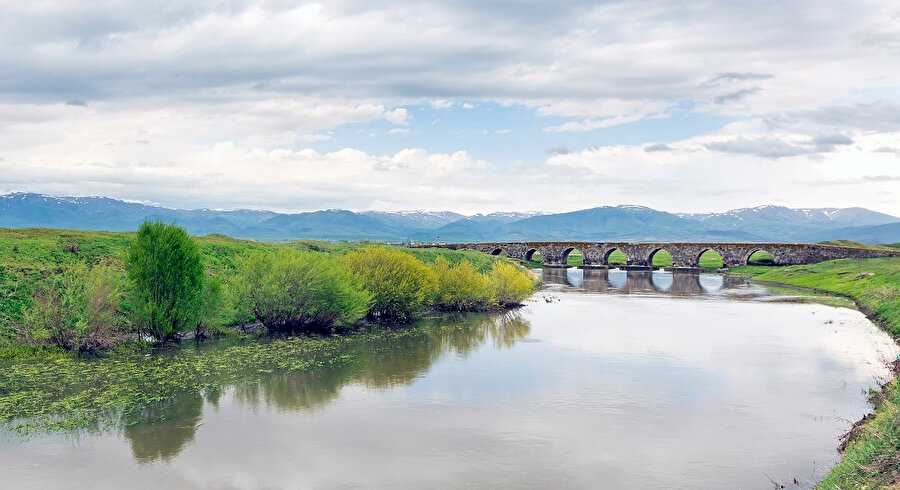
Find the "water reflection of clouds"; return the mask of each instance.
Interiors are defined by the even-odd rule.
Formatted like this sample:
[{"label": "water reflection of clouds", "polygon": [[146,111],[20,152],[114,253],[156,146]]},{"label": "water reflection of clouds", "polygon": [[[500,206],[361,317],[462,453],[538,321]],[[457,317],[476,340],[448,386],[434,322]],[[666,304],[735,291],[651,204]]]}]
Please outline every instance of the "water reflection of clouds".
[{"label": "water reflection of clouds", "polygon": [[[219,396],[183,406],[161,420],[126,435],[87,437],[72,445],[47,440],[11,450],[0,445],[0,472],[39,487],[78,481],[73,475],[89,475],[90,486],[144,488],[296,488],[340,486],[431,487],[522,485],[562,488],[620,487],[760,487],[769,483],[764,473],[786,482],[795,476],[810,483],[816,476],[812,461],[820,470],[836,459],[836,437],[845,424],[834,418],[857,419],[867,407],[860,390],[871,383],[880,347],[891,346],[890,340],[855,311],[822,306],[732,301],[716,294],[701,301],[656,294],[573,294],[553,290],[558,302],[533,301],[516,315],[460,317],[428,335],[363,349],[352,365],[299,375],[266,377],[261,383],[227,388]],[[679,286],[674,275],[666,288],[665,276],[622,274],[608,274],[613,289],[644,292],[647,287],[669,291]],[[12,472],[36,461],[47,462],[36,472]],[[703,275],[694,284],[704,289]]]},{"label": "water reflection of clouds", "polygon": [[790,362],[800,356],[839,359],[845,367],[854,367],[854,374],[861,378],[888,374],[881,361],[896,356],[897,346],[858,311],[815,304],[733,301],[726,297],[716,297],[714,301],[681,300],[667,296],[651,296],[563,295],[559,303],[544,304],[539,299],[528,308],[526,317],[532,325],[531,336],[558,347],[580,351],[599,357],[638,360],[648,357],[669,359],[672,364],[739,373],[747,366],[767,358],[772,362]]}]

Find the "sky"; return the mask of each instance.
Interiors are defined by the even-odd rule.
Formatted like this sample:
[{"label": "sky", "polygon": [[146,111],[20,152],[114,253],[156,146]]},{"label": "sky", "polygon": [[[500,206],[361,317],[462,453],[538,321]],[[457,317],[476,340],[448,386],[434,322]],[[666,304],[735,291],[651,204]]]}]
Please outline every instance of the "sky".
[{"label": "sky", "polygon": [[565,211],[605,205],[636,204],[674,212],[703,212],[770,204],[798,207],[865,207],[900,217],[900,3],[892,0],[646,1],[335,0],[316,4],[280,0],[162,1],[0,0],[0,192],[25,191],[61,195],[97,195],[180,208],[244,208],[301,211],[335,208],[356,210]]}]

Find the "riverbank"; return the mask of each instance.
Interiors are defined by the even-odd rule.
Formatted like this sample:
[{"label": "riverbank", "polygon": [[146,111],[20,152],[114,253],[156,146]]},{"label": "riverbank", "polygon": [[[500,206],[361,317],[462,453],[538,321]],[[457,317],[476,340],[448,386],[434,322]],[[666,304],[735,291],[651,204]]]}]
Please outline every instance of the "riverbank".
[{"label": "riverbank", "polygon": [[[868,318],[889,333],[896,340],[900,339],[900,259],[895,258],[860,260],[839,260],[809,265],[781,267],[750,266],[733,269],[728,273],[748,276],[756,281],[806,288],[844,296],[851,299]],[[876,406],[875,411],[854,426],[843,443],[842,459],[819,484],[818,488],[827,489],[868,488],[882,488],[900,483],[900,381],[897,377],[900,361],[894,363],[895,379],[871,396]]]}]

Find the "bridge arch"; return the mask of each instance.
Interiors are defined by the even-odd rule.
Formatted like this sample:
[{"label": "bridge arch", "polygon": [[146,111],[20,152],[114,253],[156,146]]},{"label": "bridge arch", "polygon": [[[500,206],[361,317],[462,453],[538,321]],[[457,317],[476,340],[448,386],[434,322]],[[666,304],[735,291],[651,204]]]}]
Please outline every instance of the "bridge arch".
[{"label": "bridge arch", "polygon": [[[647,265],[654,266],[654,258],[666,259],[665,261],[671,263],[662,264],[660,265],[666,266],[670,266],[674,265],[674,256],[672,252],[667,249],[663,247],[655,247],[649,254],[647,257]],[[665,253],[663,255],[659,255],[660,251]],[[669,256],[666,258],[665,256]]]},{"label": "bridge arch", "polygon": [[560,261],[562,265],[567,265],[571,252],[577,252],[577,256],[581,256],[581,264],[575,263],[570,265],[582,265],[586,262],[587,256],[583,250],[577,247],[569,246],[564,249],[561,255]]},{"label": "bridge arch", "polygon": [[[603,255],[603,265],[613,265],[610,261],[611,257],[617,252],[625,257],[624,263],[627,264],[629,260],[627,253],[623,250],[617,247],[612,247],[606,251]],[[622,261],[620,260],[614,263],[619,263]]]},{"label": "bridge arch", "polygon": [[[759,261],[759,265],[774,265],[776,262],[774,253],[766,247],[753,247],[748,250],[742,261],[744,265],[751,265],[751,262]],[[756,255],[756,259],[752,258]]]},{"label": "bridge arch", "polygon": [[492,255],[496,256],[500,255],[504,252],[503,249],[498,247],[498,248],[493,249],[490,253]]},{"label": "bridge arch", "polygon": [[692,267],[703,267],[703,257],[706,253],[709,262],[717,261],[716,268],[720,268],[725,267],[724,257],[721,252],[711,247],[703,247],[693,260]]},{"label": "bridge arch", "polygon": [[535,261],[543,263],[543,258],[538,249],[534,248],[530,248],[525,252],[524,259],[527,261]]}]

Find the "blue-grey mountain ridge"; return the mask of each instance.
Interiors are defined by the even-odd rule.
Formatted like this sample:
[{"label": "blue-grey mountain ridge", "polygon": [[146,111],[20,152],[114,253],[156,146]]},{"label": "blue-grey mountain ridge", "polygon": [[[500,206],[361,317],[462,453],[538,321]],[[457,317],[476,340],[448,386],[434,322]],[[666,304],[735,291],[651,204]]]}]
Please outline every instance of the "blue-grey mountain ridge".
[{"label": "blue-grey mountain ridge", "polygon": [[359,212],[344,210],[326,210],[291,214],[253,210],[171,209],[102,197],[61,197],[30,193],[0,194],[0,227],[13,228],[35,227],[84,230],[133,231],[145,219],[179,223],[194,235],[217,233],[240,238],[263,240],[311,239],[446,242],[545,240],[636,241],[779,241],[802,242],[843,239],[873,244],[900,242],[900,218],[861,208],[828,208],[798,209],[770,205],[732,210],[720,213],[671,213],[640,206],[604,206],[564,213],[497,213],[467,216],[447,211]]}]

